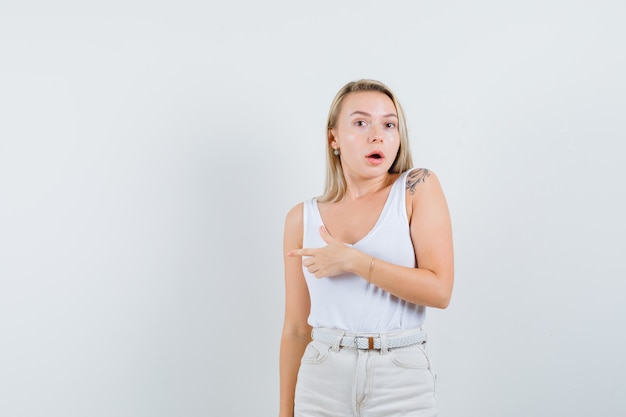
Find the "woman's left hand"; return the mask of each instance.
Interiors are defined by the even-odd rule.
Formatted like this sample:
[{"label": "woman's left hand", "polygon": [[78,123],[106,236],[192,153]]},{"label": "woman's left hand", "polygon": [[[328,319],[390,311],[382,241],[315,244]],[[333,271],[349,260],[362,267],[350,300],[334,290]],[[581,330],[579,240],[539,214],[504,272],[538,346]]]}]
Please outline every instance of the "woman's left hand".
[{"label": "woman's left hand", "polygon": [[348,272],[348,263],[351,255],[354,249],[338,241],[331,236],[324,226],[320,226],[320,235],[327,244],[327,246],[319,248],[305,248],[289,251],[287,256],[299,256],[303,257],[302,262],[303,266],[312,274],[317,278],[330,277]]}]

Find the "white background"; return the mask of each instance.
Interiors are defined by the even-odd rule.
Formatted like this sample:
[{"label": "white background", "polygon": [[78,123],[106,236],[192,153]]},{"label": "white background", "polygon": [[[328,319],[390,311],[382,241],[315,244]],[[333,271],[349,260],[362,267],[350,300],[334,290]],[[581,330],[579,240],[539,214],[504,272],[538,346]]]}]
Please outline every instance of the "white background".
[{"label": "white background", "polygon": [[439,376],[438,392],[442,416],[614,416],[626,414],[625,385],[625,214],[626,6],[623,1],[318,1],[308,4],[288,0],[218,2],[133,0],[105,2],[0,2],[0,415],[53,417],[270,416],[278,414],[278,350],[283,311],[282,232],[284,216],[294,204],[322,192],[324,128],[329,102],[343,83],[360,78],[380,79],[397,93],[407,112],[415,164],[436,171],[450,204],[455,236],[456,284],[450,308],[430,311],[425,325],[430,337],[429,351]]}]

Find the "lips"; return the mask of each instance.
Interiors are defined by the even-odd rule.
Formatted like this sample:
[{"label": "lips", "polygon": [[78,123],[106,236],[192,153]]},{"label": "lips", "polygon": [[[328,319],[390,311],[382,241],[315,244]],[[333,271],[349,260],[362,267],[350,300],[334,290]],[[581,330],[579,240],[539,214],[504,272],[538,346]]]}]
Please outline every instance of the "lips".
[{"label": "lips", "polygon": [[377,165],[383,162],[385,156],[383,152],[378,150],[374,150],[366,155],[366,159],[371,163]]}]

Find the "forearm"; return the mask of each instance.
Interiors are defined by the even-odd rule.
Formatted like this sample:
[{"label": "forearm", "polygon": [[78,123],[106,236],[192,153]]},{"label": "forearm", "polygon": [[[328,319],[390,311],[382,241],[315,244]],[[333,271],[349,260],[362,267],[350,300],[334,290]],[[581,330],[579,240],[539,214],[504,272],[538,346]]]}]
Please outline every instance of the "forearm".
[{"label": "forearm", "polygon": [[296,382],[300,364],[300,360],[307,345],[310,341],[310,334],[296,334],[288,332],[284,330],[281,341],[280,354],[280,417],[293,417],[294,398]]},{"label": "forearm", "polygon": [[395,296],[415,304],[439,308],[446,308],[450,300],[452,288],[452,271],[443,271],[438,274],[426,268],[415,268],[396,265],[371,256],[355,249],[348,263],[350,272],[359,275],[371,283]]}]

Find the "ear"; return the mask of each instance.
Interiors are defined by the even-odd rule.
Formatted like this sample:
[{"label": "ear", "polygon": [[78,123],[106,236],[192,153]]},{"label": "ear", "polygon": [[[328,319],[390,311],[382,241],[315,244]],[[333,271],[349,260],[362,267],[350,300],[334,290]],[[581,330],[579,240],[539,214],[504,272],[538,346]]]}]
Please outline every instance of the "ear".
[{"label": "ear", "polygon": [[328,141],[332,149],[337,149],[337,142],[335,138],[334,131],[334,129],[330,128],[328,130]]}]

